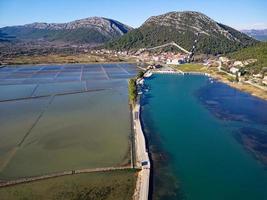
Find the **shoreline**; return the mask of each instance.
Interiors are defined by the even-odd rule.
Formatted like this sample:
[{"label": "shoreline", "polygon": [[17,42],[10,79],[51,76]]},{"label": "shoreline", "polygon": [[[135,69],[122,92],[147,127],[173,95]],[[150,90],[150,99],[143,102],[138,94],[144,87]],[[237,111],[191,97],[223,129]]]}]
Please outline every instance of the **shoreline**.
[{"label": "shoreline", "polygon": [[261,99],[267,101],[267,92],[263,90],[251,85],[247,83],[237,83],[228,81],[226,78],[216,74],[210,74],[210,76],[216,80],[221,82],[227,85],[240,91],[244,92]]},{"label": "shoreline", "polygon": [[[200,75],[204,76],[209,77],[215,81],[217,81],[227,85],[232,88],[237,90],[248,94],[255,97],[259,98],[260,100],[267,101],[267,93],[266,91],[258,88],[255,88],[255,86],[249,85],[248,86],[246,83],[237,83],[228,81],[226,77],[221,77],[220,75],[216,76],[216,74],[204,72],[192,71],[185,72],[179,71],[172,71],[164,70],[166,71],[160,70],[150,70],[146,72],[149,75],[142,79],[145,81],[145,79],[150,77],[154,75],[154,74],[158,74],[179,75],[184,75],[182,76],[189,75]],[[242,88],[244,85],[243,84],[246,84],[246,85],[245,86],[252,87],[256,90],[260,91],[263,95],[258,95],[251,92],[243,88]],[[151,167],[150,171],[151,175],[149,176],[154,176],[152,175],[154,168]],[[153,192],[154,191],[149,191],[149,192],[152,198],[151,192]],[[138,97],[142,95],[143,94],[138,94]],[[153,163],[153,159],[149,162]],[[141,108],[140,110],[140,115],[141,113]],[[265,93],[266,96],[264,96],[264,93]]]},{"label": "shoreline", "polygon": [[133,121],[134,136],[135,142],[135,154],[136,152],[135,161],[135,166],[140,169],[142,169],[138,172],[138,176],[136,182],[136,186],[133,198],[135,200],[148,200],[149,196],[150,174],[150,161],[146,145],[145,135],[144,134],[142,125],[140,119],[140,115],[141,109],[140,100],[141,96],[138,94],[136,102],[132,109]]},{"label": "shoreline", "polygon": [[227,78],[217,74],[208,72],[189,71],[188,72],[180,71],[179,71],[175,69],[175,71],[152,71],[152,75],[153,73],[158,74],[176,74],[185,75],[189,74],[202,75],[210,77],[227,85],[240,91],[244,92],[261,99],[267,101],[267,91],[265,91],[247,83],[241,82],[240,83],[230,82]]},{"label": "shoreline", "polygon": [[[147,200],[151,191],[149,190],[150,188],[150,174],[152,169],[150,169],[150,162],[148,154],[148,152],[146,149],[146,143],[142,125],[140,121],[141,108],[140,101],[140,100],[142,93],[137,95],[137,100],[135,105],[132,110],[135,139],[136,151],[136,166],[141,167],[141,171],[138,174],[134,196],[133,200]],[[148,77],[153,75],[154,74],[169,74],[190,75],[201,75],[205,76],[210,77],[240,91],[245,92],[264,100],[267,100],[267,96],[265,97],[266,96],[257,95],[241,88],[240,85],[229,82],[225,77],[222,77],[218,75],[217,76],[213,74],[205,72],[190,71],[190,72],[177,71],[177,70],[173,71],[169,71],[151,70],[150,73],[152,74],[148,76]],[[140,143],[138,143],[138,139],[137,138],[141,136],[142,138],[141,146],[143,154],[147,155],[147,158],[149,162],[149,168],[143,168],[142,164],[141,166],[140,165],[140,154],[138,159],[138,156],[141,152],[138,152],[138,150]],[[259,90],[259,87],[254,89]],[[144,77],[143,80],[145,80]]]},{"label": "shoreline", "polygon": [[[189,72],[185,74],[190,74],[203,75],[208,76],[203,79],[208,81],[209,77],[212,77],[212,81],[213,77],[211,74],[199,72]],[[154,73],[153,70],[149,72],[153,73],[152,74],[174,74],[181,75],[181,73],[175,72],[169,73],[168,71],[162,72],[162,71],[157,73],[157,72]],[[175,77],[169,75],[169,78],[171,78],[171,80],[177,79],[178,78],[179,80],[179,77],[182,79],[187,79],[187,81],[191,82],[189,77],[185,78],[187,77],[181,78],[183,77],[179,76]],[[157,91],[158,92],[160,96],[167,96],[168,94],[163,93],[159,92],[166,86],[165,84],[164,86],[160,87],[161,90]],[[155,82],[153,82],[154,84],[152,85],[148,84],[148,88],[155,87],[159,86],[160,85],[156,85]],[[157,102],[153,101],[153,105],[161,105],[159,104],[159,100],[163,100],[158,98],[157,97]],[[225,88],[229,88],[226,90],[235,90],[235,87],[234,89],[230,89],[234,87],[229,86],[231,87],[224,86]],[[150,170],[154,170],[156,167],[157,170],[161,168],[158,166],[154,167],[153,165],[153,168]],[[144,126],[145,130],[147,130],[147,128],[152,128],[153,126],[152,124],[151,127],[148,127]],[[146,115],[148,119],[152,117],[152,115]],[[157,80],[157,76],[153,76],[155,77],[151,77],[151,80],[156,78]],[[158,174],[158,177],[163,177],[161,172],[161,174]],[[147,107],[147,110],[152,109],[151,105],[150,107]],[[162,112],[164,109],[165,108],[158,110],[157,111]],[[160,179],[163,180],[163,181],[159,181],[157,182],[164,183],[164,180],[165,179]],[[152,163],[155,159],[153,156],[151,161]],[[165,82],[165,78],[163,79],[160,79],[162,83],[162,80]],[[224,85],[225,83],[219,80],[218,79],[219,83],[222,82]],[[156,192],[160,190],[158,189],[157,191],[157,189],[153,192],[158,193]],[[191,78],[195,78],[193,77],[197,78],[197,76],[192,76]],[[154,93],[149,93],[149,95],[152,95]],[[250,97],[247,99],[251,99],[254,97]],[[217,80],[214,80],[216,84],[216,81],[218,84]],[[169,80],[167,76],[166,80]],[[158,122],[159,118],[156,118],[157,120]],[[165,122],[163,126],[167,124]],[[245,101],[247,100],[243,101],[241,102],[247,102]],[[164,77],[160,75],[161,77],[162,78]],[[153,130],[151,129],[152,132],[153,134]],[[216,93],[212,93],[215,94],[216,97]],[[231,103],[228,105],[231,105],[232,101]],[[178,85],[182,86],[181,84]],[[175,78],[173,79],[171,77]],[[259,101],[259,100],[260,99],[256,100]],[[160,78],[159,76],[158,78]],[[179,81],[178,83],[180,83]],[[172,92],[174,92],[173,90]],[[157,113],[159,112],[155,112]],[[142,114],[141,116],[143,116]],[[244,123],[246,123],[245,121]],[[163,94],[165,95],[162,95]],[[220,95],[219,96],[220,98]],[[253,105],[253,102],[252,103]],[[148,121],[149,123],[149,120]],[[150,142],[150,139],[149,140]],[[257,161],[258,163],[258,160]]]}]

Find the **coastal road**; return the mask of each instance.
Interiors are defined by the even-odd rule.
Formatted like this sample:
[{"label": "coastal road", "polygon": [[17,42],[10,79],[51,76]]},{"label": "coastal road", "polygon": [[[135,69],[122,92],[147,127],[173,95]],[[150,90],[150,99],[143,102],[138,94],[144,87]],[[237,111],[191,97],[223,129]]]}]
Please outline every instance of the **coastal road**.
[{"label": "coastal road", "polygon": [[136,184],[136,189],[134,195],[134,199],[137,200],[146,200],[148,199],[149,191],[150,168],[150,162],[147,150],[146,145],[145,139],[140,120],[140,96],[138,96],[137,99],[136,104],[133,109],[133,116],[135,135],[135,140],[136,148],[135,146],[136,152],[136,166],[140,168],[141,168],[141,170],[138,174],[138,176]]}]

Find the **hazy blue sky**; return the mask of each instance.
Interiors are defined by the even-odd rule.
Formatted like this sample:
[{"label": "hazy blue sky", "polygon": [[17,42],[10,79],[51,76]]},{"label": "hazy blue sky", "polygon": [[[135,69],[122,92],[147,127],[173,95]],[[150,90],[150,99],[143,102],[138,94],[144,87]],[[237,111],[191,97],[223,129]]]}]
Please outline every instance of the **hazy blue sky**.
[{"label": "hazy blue sky", "polygon": [[66,22],[82,18],[93,16],[101,16],[118,20],[131,26],[136,27],[140,26],[149,16],[161,14],[171,11],[177,11],[190,10],[199,11],[220,22],[234,27],[238,29],[251,28],[267,28],[267,0],[184,0],[0,0],[0,27],[11,25],[18,25],[35,22]]}]

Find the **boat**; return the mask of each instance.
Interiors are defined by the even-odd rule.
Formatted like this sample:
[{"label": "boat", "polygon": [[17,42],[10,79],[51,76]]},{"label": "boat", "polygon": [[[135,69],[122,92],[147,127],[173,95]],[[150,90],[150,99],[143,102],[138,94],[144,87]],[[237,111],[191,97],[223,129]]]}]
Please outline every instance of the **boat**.
[{"label": "boat", "polygon": [[153,72],[149,71],[145,73],[144,76],[146,78],[150,77],[151,75],[152,77],[152,73]]}]

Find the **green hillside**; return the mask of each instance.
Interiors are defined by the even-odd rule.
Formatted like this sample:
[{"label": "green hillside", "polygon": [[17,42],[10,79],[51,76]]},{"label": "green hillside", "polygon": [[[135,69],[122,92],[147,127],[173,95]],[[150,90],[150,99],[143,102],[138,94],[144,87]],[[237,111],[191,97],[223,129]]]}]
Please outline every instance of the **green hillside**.
[{"label": "green hillside", "polygon": [[3,28],[2,31],[6,33],[15,37],[20,40],[36,40],[40,39],[50,41],[57,41],[55,40],[67,42],[90,43],[93,42],[98,43],[102,43],[108,41],[110,38],[100,32],[93,29],[87,28],[81,28],[70,30],[59,30],[41,29],[22,27],[17,28],[15,27],[6,27],[8,28]]},{"label": "green hillside", "polygon": [[257,62],[250,65],[247,68],[251,71],[255,73],[258,72],[260,72],[263,67],[267,67],[267,42],[262,42],[258,44],[251,47],[244,48],[240,50],[230,54],[229,55],[230,58],[243,61],[243,60],[252,59],[257,59]]},{"label": "green hillside", "polygon": [[[182,33],[179,32],[173,28],[167,28],[160,26],[147,26],[139,29],[134,29],[136,30],[131,31],[117,40],[108,43],[107,46],[109,48],[122,50],[125,49],[127,50],[132,49],[146,48],[164,44],[173,41],[188,50],[192,48],[193,43],[197,36],[191,31],[186,31]],[[210,37],[205,35],[201,35],[199,39],[199,43],[197,45],[197,52],[201,53],[210,54],[222,54],[235,51],[242,48],[250,45],[256,43],[256,41],[249,39],[244,38],[244,42],[242,43],[231,41],[224,37],[215,35]]]},{"label": "green hillside", "polygon": [[195,12],[173,12],[149,18],[140,28],[131,31],[124,35],[118,39],[108,43],[107,46],[109,48],[122,50],[123,49],[135,49],[151,47],[164,44],[173,41],[188,50],[190,50],[196,38],[196,33],[200,33],[199,41],[197,45],[197,52],[208,54],[222,54],[235,51],[244,47],[257,43],[257,41],[246,35],[232,28],[214,21],[201,13]]}]

